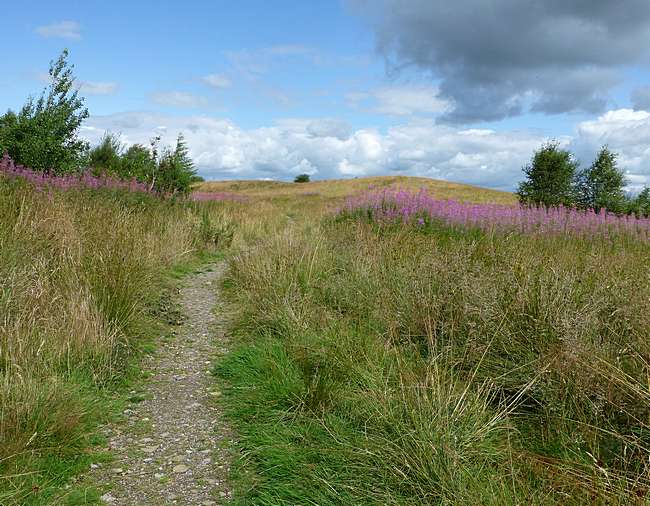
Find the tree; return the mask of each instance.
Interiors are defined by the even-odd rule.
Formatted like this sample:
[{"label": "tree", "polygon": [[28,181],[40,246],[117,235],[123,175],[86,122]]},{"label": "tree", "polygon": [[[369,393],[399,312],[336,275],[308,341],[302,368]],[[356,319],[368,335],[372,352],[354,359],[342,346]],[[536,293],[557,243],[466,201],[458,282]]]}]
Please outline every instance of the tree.
[{"label": "tree", "polygon": [[192,181],[192,178],[195,174],[194,164],[189,155],[189,150],[185,142],[183,134],[181,132],[178,136],[176,146],[174,150],[165,150],[162,155],[158,165],[158,180],[156,184],[156,188],[163,193],[167,193],[172,195],[189,193]]},{"label": "tree", "polygon": [[300,174],[295,177],[294,180],[295,183],[305,183],[310,182],[310,176],[307,174]]},{"label": "tree", "polygon": [[561,148],[556,140],[543,145],[540,149],[535,152],[530,163],[523,168],[526,178],[519,186],[518,195],[520,202],[531,205],[543,205],[547,207],[563,205],[570,206],[574,203],[573,183],[578,164],[570,152]]},{"label": "tree", "polygon": [[135,177],[138,181],[146,183],[153,187],[157,170],[157,164],[154,155],[148,148],[139,144],[136,144],[129,147],[121,156],[121,173],[122,177],[129,178]]},{"label": "tree", "polygon": [[98,171],[105,171],[121,177],[127,176],[127,174],[123,174],[122,165],[122,156],[123,148],[119,138],[115,135],[110,133],[106,133],[101,140],[100,144],[90,150],[88,157],[89,166]]},{"label": "tree", "polygon": [[634,207],[638,215],[646,217],[650,216],[650,187],[645,187],[639,194],[634,201]]},{"label": "tree", "polygon": [[31,96],[18,114],[8,111],[0,120],[0,143],[3,151],[7,151],[15,161],[36,170],[51,170],[55,173],[73,172],[82,168],[86,159],[88,143],[77,136],[82,122],[90,115],[84,105],[84,99],[80,97],[74,86],[73,66],[68,63],[68,51],[64,50],[57,60],[50,63],[49,74],[50,83],[43,91],[39,99],[35,101]]},{"label": "tree", "polygon": [[610,151],[607,147],[603,146],[591,166],[578,175],[576,183],[576,191],[578,203],[581,207],[593,209],[597,212],[603,208],[616,213],[623,212],[627,200],[623,189],[626,183],[624,173],[617,165],[617,154]]}]

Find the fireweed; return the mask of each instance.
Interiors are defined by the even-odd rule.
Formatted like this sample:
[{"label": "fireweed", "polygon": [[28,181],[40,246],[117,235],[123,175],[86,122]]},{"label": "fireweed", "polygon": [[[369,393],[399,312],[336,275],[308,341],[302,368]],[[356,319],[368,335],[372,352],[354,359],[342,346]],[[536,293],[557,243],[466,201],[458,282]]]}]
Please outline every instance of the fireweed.
[{"label": "fireweed", "polygon": [[438,199],[423,190],[416,192],[393,189],[388,189],[381,191],[371,191],[348,198],[344,205],[337,211],[340,217],[362,217],[378,224],[389,224],[402,223],[422,227],[434,221],[439,221],[452,226],[474,227],[484,231],[505,232],[520,232],[530,234],[568,234],[582,236],[630,235],[637,238],[646,240],[650,239],[650,219],[615,215],[602,210],[597,213],[592,210],[585,211],[564,207],[551,208],[469,203]]},{"label": "fireweed", "polygon": [[56,189],[65,190],[86,188],[91,189],[99,189],[124,190],[132,192],[155,193],[147,184],[138,181],[134,178],[129,180],[123,180],[107,175],[96,176],[87,170],[79,174],[57,175],[36,171],[15,163],[6,153],[0,160],[0,175],[11,178],[18,178],[26,181],[40,189]]}]

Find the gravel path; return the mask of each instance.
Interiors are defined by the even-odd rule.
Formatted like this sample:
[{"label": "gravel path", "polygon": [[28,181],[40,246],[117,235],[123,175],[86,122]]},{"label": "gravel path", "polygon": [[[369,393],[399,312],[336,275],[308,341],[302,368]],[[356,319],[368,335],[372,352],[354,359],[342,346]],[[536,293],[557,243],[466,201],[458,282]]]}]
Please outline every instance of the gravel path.
[{"label": "gravel path", "polygon": [[110,491],[102,496],[103,503],[115,505],[213,505],[226,503],[232,495],[225,481],[229,468],[228,449],[232,442],[231,437],[221,418],[215,399],[220,393],[214,379],[210,374],[211,361],[216,355],[225,353],[224,317],[220,307],[217,282],[222,274],[224,265],[216,265],[210,269],[188,277],[182,290],[180,300],[185,318],[174,339],[160,343],[158,350],[143,367],[152,374],[140,395],[144,400],[125,412],[128,419],[125,425],[110,427],[108,434],[111,451],[117,458],[110,465],[96,466],[92,473],[101,484],[110,485]]}]

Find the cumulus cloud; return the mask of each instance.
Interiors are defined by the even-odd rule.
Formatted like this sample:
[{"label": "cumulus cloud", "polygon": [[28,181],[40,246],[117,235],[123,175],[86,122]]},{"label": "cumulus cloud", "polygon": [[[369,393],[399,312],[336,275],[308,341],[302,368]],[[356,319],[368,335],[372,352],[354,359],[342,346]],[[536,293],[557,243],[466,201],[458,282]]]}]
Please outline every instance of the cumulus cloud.
[{"label": "cumulus cloud", "polygon": [[609,92],[620,80],[620,69],[624,66],[647,62],[650,54],[650,3],[646,0],[624,0],[617,2],[586,0],[491,0],[458,0],[451,9],[447,0],[350,0],[365,16],[369,16],[376,31],[378,48],[385,56],[392,70],[414,67],[438,79],[441,97],[453,103],[455,108],[443,116],[445,120],[459,123],[483,120],[497,120],[524,113],[529,110],[550,113],[576,111],[592,113],[602,112],[607,104]]},{"label": "cumulus cloud", "polygon": [[208,103],[205,97],[198,96],[191,93],[179,91],[164,91],[162,92],[157,92],[152,94],[151,97],[154,102],[160,105],[172,107],[187,108],[195,108],[204,106]]},{"label": "cumulus cloud", "polygon": [[79,84],[79,89],[82,94],[91,95],[110,95],[115,93],[118,88],[118,84],[114,82],[102,82],[81,81]]},{"label": "cumulus cloud", "polygon": [[179,131],[184,132],[194,159],[201,174],[209,178],[265,178],[290,179],[298,173],[309,173],[318,178],[351,177],[371,175],[402,174],[425,176],[512,190],[521,173],[521,167],[545,138],[530,132],[460,129],[428,120],[413,121],[381,132],[374,129],[351,129],[345,122],[331,118],[317,119],[287,119],[269,127],[244,130],[228,120],[201,116],[179,117],[149,113],[123,113],[91,118],[84,127],[83,136],[96,143],[105,131],[120,132],[125,143],[146,143],[155,135],[161,135],[164,142],[173,143]]},{"label": "cumulus cloud", "polygon": [[[353,129],[344,121],[334,118],[310,119],[296,118],[279,121],[269,127],[244,129],[225,119],[201,116],[178,117],[157,113],[131,112],[90,118],[83,127],[83,135],[92,142],[98,142],[105,131],[120,133],[124,144],[147,144],[152,137],[160,135],[163,141],[172,145],[181,130],[185,135],[201,175],[216,179],[261,178],[290,179],[297,174],[307,173],[319,178],[349,177],[398,174],[423,176],[513,191],[522,177],[521,168],[547,138],[539,133],[528,131],[498,131],[493,129],[463,128],[437,123],[432,119],[414,119],[381,132],[374,129]],[[621,109],[608,112],[595,119],[579,123],[573,135],[559,138],[560,143],[575,152],[584,166],[590,164],[598,149],[605,144],[618,153],[620,166],[626,171],[630,190],[638,190],[650,182],[650,112]]]},{"label": "cumulus cloud", "polygon": [[47,38],[61,38],[71,40],[79,40],[81,37],[81,28],[79,22],[67,20],[65,21],[57,22],[35,28],[35,32],[41,36]]},{"label": "cumulus cloud", "polygon": [[628,182],[630,190],[639,190],[646,184],[650,185],[650,111],[636,111],[629,109],[621,109],[607,112],[596,119],[582,122],[578,125],[576,135],[571,147],[577,154],[584,164],[590,163],[595,153],[602,145],[606,145],[612,150],[619,154],[619,164],[627,173]]},{"label": "cumulus cloud", "polygon": [[218,89],[222,89],[229,88],[232,84],[231,80],[223,74],[210,74],[201,78],[202,82],[207,85],[213,88]]}]

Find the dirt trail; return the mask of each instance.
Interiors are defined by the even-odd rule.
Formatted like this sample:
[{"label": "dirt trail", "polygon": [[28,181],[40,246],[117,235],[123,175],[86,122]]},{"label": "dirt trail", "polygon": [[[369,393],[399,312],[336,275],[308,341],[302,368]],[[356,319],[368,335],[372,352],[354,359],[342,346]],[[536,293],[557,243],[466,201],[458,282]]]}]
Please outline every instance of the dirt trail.
[{"label": "dirt trail", "polygon": [[102,496],[104,503],[114,505],[212,505],[226,503],[232,495],[225,481],[229,469],[228,448],[231,444],[230,435],[215,404],[215,397],[221,395],[209,371],[214,355],[225,353],[224,316],[214,316],[221,314],[217,283],[225,266],[217,265],[187,278],[179,298],[185,318],[174,339],[160,343],[158,351],[143,365],[152,377],[146,382],[142,396],[144,400],[125,412],[128,418],[127,424],[109,428],[108,435],[112,452],[117,458],[109,464],[97,467],[92,472],[100,483],[110,486],[110,491]]}]

